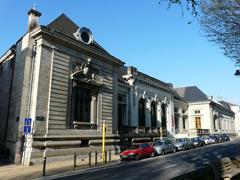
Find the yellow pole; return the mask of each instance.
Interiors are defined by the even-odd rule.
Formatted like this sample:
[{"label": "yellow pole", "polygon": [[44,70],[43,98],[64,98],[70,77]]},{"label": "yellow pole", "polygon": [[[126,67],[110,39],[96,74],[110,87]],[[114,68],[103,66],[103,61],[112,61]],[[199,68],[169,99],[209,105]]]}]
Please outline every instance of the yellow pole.
[{"label": "yellow pole", "polygon": [[102,160],[105,161],[105,139],[106,131],[105,120],[103,121],[102,130]]}]

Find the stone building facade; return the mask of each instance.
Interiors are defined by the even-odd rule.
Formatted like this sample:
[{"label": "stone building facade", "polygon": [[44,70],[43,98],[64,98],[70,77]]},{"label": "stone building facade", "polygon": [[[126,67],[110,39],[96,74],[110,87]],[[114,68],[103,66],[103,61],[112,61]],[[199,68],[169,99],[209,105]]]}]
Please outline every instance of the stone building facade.
[{"label": "stone building facade", "polygon": [[[117,128],[120,130],[120,134],[122,134],[126,137],[137,138],[142,136],[144,137],[147,133],[149,138],[168,136],[174,136],[175,132],[173,120],[174,112],[174,99],[173,99],[175,92],[171,84],[163,82],[159,80],[149,76],[141,72],[137,71],[137,69],[133,67],[122,67],[119,72],[119,75],[121,75],[121,79],[119,81],[119,90],[120,96],[127,97],[128,111],[127,116],[122,119],[127,119],[125,124],[121,122],[121,117],[118,117],[119,122],[120,126]],[[117,106],[120,107],[119,112],[121,115],[121,106]]]},{"label": "stone building facade", "polygon": [[225,106],[219,102],[207,97],[207,95],[202,92],[198,87],[194,86],[192,86],[188,87],[176,88],[178,94],[188,102],[188,110],[187,112],[189,125],[188,128],[188,132],[184,135],[188,136],[205,135],[217,133],[222,133],[235,134],[234,121],[234,112],[229,108]]},{"label": "stone building facade", "polygon": [[[35,162],[44,155],[50,157],[66,155],[71,155],[75,152],[92,151],[98,150],[102,141],[102,126],[103,120],[107,126],[106,133],[106,144],[108,148],[115,148],[119,145],[144,139],[152,140],[157,137],[174,136],[175,132],[174,123],[174,94],[176,93],[171,84],[163,82],[138,71],[132,67],[125,67],[123,62],[110,54],[95,41],[90,30],[79,26],[63,14],[46,26],[39,25],[38,21],[41,13],[32,8],[28,13],[29,19],[28,32],[16,42],[14,46],[1,57],[0,65],[2,69],[0,82],[6,86],[0,88],[1,124],[1,149],[9,155],[11,161],[28,165]],[[24,122],[31,118],[31,132],[24,136]]]},{"label": "stone building facade", "polygon": [[7,134],[8,121],[7,120],[10,115],[9,106],[10,108],[10,93],[12,88],[14,67],[14,61],[15,55],[14,57],[15,51],[15,46],[13,46],[1,57],[0,62],[1,62],[0,67],[0,84],[1,82],[0,88],[0,153],[3,154],[5,153],[2,151],[1,150],[4,148]]},{"label": "stone building facade", "polygon": [[[41,25],[37,22],[42,14],[35,9],[31,9],[28,13],[29,18],[28,30],[0,59],[0,146],[1,154],[5,153],[13,162],[28,165],[42,159],[44,155],[51,157],[70,155],[76,152],[100,151],[102,140],[102,123],[106,123],[106,148],[116,149],[130,143],[139,142],[143,140],[151,141],[155,138],[170,137],[179,137],[197,135],[198,133],[192,134],[191,130],[208,129],[208,133],[216,132],[218,125],[214,129],[213,118],[215,111],[231,122],[232,110],[227,110],[207,99],[206,107],[202,109],[202,103],[197,103],[201,113],[206,108],[209,118],[204,118],[201,128],[195,126],[192,113],[196,104],[190,101],[173,88],[172,84],[164,82],[138,71],[137,68],[124,66],[124,62],[110,54],[94,40],[92,32],[88,28],[80,27],[63,14],[46,26]],[[25,121],[31,119],[31,131],[24,135]],[[225,132],[230,132],[227,128]]]},{"label": "stone building facade", "polygon": [[179,137],[178,138],[189,136],[189,130],[188,132],[189,126],[188,109],[189,105],[187,101],[179,95],[176,93],[174,96],[174,115],[175,133],[175,137]]}]

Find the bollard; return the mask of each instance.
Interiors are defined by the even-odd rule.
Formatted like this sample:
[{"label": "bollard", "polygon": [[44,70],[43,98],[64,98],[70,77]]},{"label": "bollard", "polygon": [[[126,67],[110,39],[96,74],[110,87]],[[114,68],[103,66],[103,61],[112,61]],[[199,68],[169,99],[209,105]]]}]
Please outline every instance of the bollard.
[{"label": "bollard", "polygon": [[97,165],[97,156],[98,154],[96,150],[95,155],[95,165]]},{"label": "bollard", "polygon": [[46,157],[44,157],[43,160],[43,170],[42,175],[45,176],[46,176]]},{"label": "bollard", "polygon": [[74,153],[74,161],[73,168],[74,172],[76,168],[76,163],[77,155],[78,154]]},{"label": "bollard", "polygon": [[89,167],[91,167],[91,151],[89,154]]},{"label": "bollard", "polygon": [[109,164],[111,161],[111,148],[109,151]]},{"label": "bollard", "polygon": [[104,153],[105,157],[104,162],[105,160],[105,164],[107,164],[107,149]]}]

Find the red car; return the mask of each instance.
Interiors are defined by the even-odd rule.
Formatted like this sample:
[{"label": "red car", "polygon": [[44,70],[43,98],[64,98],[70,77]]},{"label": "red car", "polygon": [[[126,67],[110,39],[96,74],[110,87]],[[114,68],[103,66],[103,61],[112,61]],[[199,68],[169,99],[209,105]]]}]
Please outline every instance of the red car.
[{"label": "red car", "polygon": [[133,159],[137,160],[144,157],[153,157],[155,155],[155,151],[152,145],[147,143],[140,143],[142,144],[137,144],[130,146],[131,147],[127,150],[123,151],[120,155],[121,160]]}]

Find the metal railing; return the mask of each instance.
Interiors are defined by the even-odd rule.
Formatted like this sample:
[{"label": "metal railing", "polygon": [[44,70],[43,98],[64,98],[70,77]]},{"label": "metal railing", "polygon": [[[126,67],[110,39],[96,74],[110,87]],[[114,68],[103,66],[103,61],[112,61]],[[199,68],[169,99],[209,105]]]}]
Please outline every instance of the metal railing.
[{"label": "metal railing", "polygon": [[73,170],[75,171],[77,167],[86,167],[86,166],[90,167],[100,165],[106,164],[111,162],[112,160],[112,150],[106,150],[104,153],[105,159],[103,159],[102,154],[103,156],[102,152],[96,152],[98,151],[93,152],[89,152],[87,155],[89,157],[86,157],[86,155],[80,154],[74,153]]},{"label": "metal railing", "polygon": [[[105,158],[104,160],[102,156],[103,155],[102,152],[96,152],[98,151],[86,153],[74,153],[73,156],[73,171],[76,171],[76,169],[81,167],[84,168],[88,168],[94,166],[96,166],[105,165],[114,161],[114,157],[112,156],[117,156],[115,150],[107,150],[104,152]],[[43,157],[43,161],[42,176],[46,176],[47,164],[47,156]],[[117,159],[116,157],[115,161]]]}]

